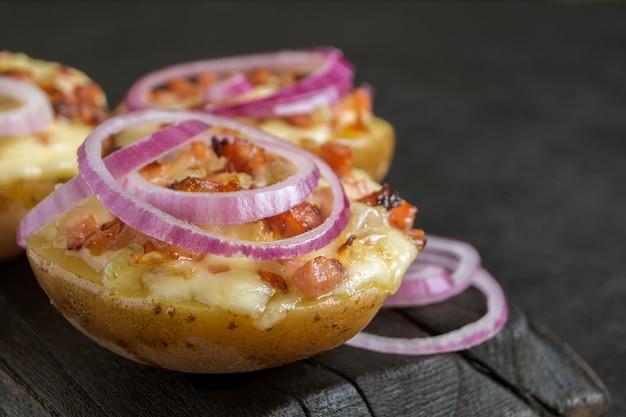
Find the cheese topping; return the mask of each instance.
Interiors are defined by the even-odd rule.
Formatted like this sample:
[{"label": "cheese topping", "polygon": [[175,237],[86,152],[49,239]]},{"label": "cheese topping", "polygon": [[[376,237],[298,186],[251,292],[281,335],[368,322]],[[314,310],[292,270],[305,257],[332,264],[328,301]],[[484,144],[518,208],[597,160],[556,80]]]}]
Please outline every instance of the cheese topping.
[{"label": "cheese topping", "polygon": [[[197,303],[218,307],[254,318],[258,328],[269,328],[289,310],[314,298],[323,298],[331,294],[352,296],[365,288],[375,287],[382,292],[393,293],[398,289],[406,269],[419,251],[414,242],[408,238],[405,231],[390,224],[387,208],[358,201],[363,197],[379,191],[381,187],[362,171],[354,170],[354,177],[343,180],[345,192],[351,202],[351,220],[341,234],[334,241],[322,248],[302,256],[285,260],[261,260],[205,254],[196,259],[193,255],[171,258],[158,251],[145,252],[141,238],[132,240],[121,248],[95,253],[86,245],[75,251],[68,244],[68,230],[91,215],[97,224],[106,224],[114,217],[92,196],[33,236],[28,244],[43,250],[43,255],[67,269],[108,288],[112,297],[120,296],[152,298],[173,303]],[[318,257],[337,260],[345,270],[346,278],[329,291],[313,297],[295,284],[292,277],[300,268]],[[265,229],[261,221],[240,226],[263,234]],[[263,274],[284,278],[284,288],[263,278]],[[245,239],[234,228],[228,232]]]}]

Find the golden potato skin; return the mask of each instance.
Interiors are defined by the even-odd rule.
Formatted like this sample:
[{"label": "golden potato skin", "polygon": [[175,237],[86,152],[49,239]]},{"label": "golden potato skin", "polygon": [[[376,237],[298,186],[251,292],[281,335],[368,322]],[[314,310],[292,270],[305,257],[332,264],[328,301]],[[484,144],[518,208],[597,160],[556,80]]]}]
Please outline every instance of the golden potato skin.
[{"label": "golden potato skin", "polygon": [[12,258],[23,252],[23,249],[19,247],[17,243],[16,230],[21,220],[36,204],[53,191],[55,186],[60,181],[54,180],[21,180],[8,185],[0,185],[0,261]]},{"label": "golden potato skin", "polygon": [[54,304],[75,327],[100,344],[125,357],[152,366],[190,373],[229,373],[250,371],[273,367],[300,360],[330,349],[346,341],[361,330],[375,315],[387,297],[388,293],[372,286],[350,297],[329,296],[321,300],[301,305],[290,311],[272,328],[264,331],[254,326],[253,319],[248,316],[235,314],[221,308],[198,304],[180,305],[140,298],[119,297],[109,294],[108,289],[65,269],[43,257],[29,245],[26,254],[39,283]]},{"label": "golden potato skin", "polygon": [[395,149],[395,132],[392,125],[383,119],[372,115],[369,131],[365,132],[355,129],[345,129],[340,136],[331,141],[349,146],[351,150],[352,163],[354,167],[364,170],[371,175],[373,179],[379,182],[384,178],[390,167],[393,157]]}]

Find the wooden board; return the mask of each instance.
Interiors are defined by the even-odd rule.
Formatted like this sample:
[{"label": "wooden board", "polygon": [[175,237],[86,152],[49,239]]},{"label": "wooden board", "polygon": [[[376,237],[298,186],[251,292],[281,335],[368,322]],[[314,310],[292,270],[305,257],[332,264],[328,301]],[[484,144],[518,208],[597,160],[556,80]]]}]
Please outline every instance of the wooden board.
[{"label": "wooden board", "polygon": [[[529,322],[518,308],[512,306],[509,321],[503,331],[487,343],[461,353],[414,357],[379,353],[343,346],[310,359],[271,370],[235,375],[191,375],[147,367],[116,356],[92,342],[77,331],[52,307],[34,279],[24,257],[2,264],[0,284],[0,416],[173,416],[177,415],[228,416],[429,416],[600,416],[609,408],[609,395],[603,384],[578,355],[541,325]],[[440,304],[421,308],[386,310],[380,313],[370,325],[371,331],[409,335],[441,332],[472,320],[484,313],[484,296],[471,288],[459,296]]]}]

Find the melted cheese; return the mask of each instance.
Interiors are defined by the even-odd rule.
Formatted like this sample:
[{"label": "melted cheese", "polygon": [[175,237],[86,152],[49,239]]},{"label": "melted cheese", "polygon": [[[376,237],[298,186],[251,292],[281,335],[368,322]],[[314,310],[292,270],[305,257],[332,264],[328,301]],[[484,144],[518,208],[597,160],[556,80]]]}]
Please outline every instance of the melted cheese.
[{"label": "melted cheese", "polygon": [[[289,274],[289,267],[278,261],[260,261],[244,258],[207,255],[198,262],[183,259],[154,263],[133,263],[128,255],[139,249],[131,247],[95,256],[85,249],[78,252],[66,251],[58,244],[65,236],[62,217],[36,235],[37,242],[58,242],[52,245],[46,243],[48,256],[67,268],[76,271],[76,262],[80,262],[80,274],[109,288],[112,296],[147,297],[174,303],[197,303],[225,308],[229,311],[253,317],[259,328],[270,328],[289,311],[307,298],[294,287],[286,293],[282,293],[259,278],[258,271],[264,270]],[[352,218],[340,236],[327,246],[291,261],[296,267],[317,256],[323,255],[339,259],[348,272],[348,278],[331,292],[321,297],[333,294],[354,294],[363,288],[372,287],[391,294],[397,290],[407,267],[417,254],[417,249],[402,232],[388,225],[385,209],[360,203],[351,203]],[[74,210],[94,210],[97,217],[106,218],[108,212],[92,198]],[[350,235],[357,237],[348,248],[340,249]]]},{"label": "melted cheese", "polygon": [[257,124],[258,127],[267,132],[275,136],[289,141],[298,145],[304,140],[310,140],[318,144],[322,144],[332,139],[334,133],[332,128],[329,123],[323,123],[308,127],[300,127],[294,126],[279,118],[271,118]]},{"label": "melted cheese", "polygon": [[0,141],[0,183],[9,183],[21,179],[65,179],[76,175],[78,167],[76,153],[78,148],[92,129],[92,127],[84,124],[55,120],[44,131],[29,135],[4,137]]}]

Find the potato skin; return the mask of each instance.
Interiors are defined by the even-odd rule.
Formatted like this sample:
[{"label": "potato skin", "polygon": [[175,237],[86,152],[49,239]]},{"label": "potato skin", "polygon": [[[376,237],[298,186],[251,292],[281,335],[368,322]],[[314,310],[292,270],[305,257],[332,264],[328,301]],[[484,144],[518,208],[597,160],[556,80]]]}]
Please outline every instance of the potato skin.
[{"label": "potato skin", "polygon": [[16,231],[21,220],[36,204],[53,191],[55,186],[60,181],[54,180],[32,180],[24,179],[9,185],[0,186],[0,261],[9,259],[23,253],[23,249],[17,245]]},{"label": "potato skin", "polygon": [[364,170],[376,181],[380,182],[386,175],[390,167],[393,157],[395,149],[395,132],[393,126],[382,118],[371,116],[369,131],[365,132],[356,131],[352,132],[348,131],[338,138],[331,140],[334,142],[349,146],[351,150],[352,163],[354,167]]},{"label": "potato skin", "polygon": [[317,301],[301,305],[290,311],[272,328],[265,330],[255,327],[251,317],[234,313],[221,308],[198,304],[179,305],[150,299],[121,297],[110,294],[108,289],[61,267],[40,255],[29,245],[27,255],[38,282],[54,304],[75,327],[98,343],[112,351],[135,361],[157,367],[191,373],[231,373],[257,370],[278,366],[306,358],[340,345],[357,333],[372,319],[388,296],[387,292],[373,287],[366,288],[351,297],[329,296]]}]

